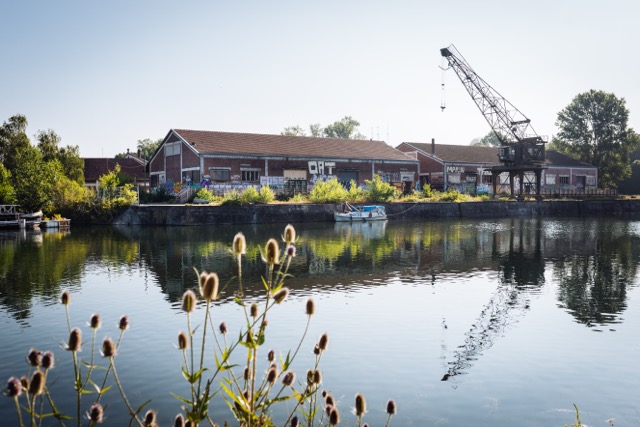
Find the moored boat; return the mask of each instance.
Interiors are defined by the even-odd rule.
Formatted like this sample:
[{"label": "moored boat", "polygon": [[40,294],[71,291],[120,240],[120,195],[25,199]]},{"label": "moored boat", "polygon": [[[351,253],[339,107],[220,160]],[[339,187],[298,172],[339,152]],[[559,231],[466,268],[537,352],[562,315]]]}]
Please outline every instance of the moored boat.
[{"label": "moored boat", "polygon": [[386,211],[384,206],[376,205],[354,206],[346,203],[342,211],[333,213],[335,221],[340,222],[367,221],[383,221],[387,219]]}]

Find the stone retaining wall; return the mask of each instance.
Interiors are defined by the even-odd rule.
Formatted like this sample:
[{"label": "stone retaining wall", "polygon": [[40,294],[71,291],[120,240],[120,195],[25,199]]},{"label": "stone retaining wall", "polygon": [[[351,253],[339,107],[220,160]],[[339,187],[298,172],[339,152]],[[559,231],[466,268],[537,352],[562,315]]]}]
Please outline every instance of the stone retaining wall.
[{"label": "stone retaining wall", "polygon": [[[583,217],[590,216],[613,217],[640,217],[640,200],[607,200],[561,201],[544,200],[539,202],[533,201],[495,201],[452,203],[393,203],[385,204],[389,220],[405,220],[439,218],[486,218],[543,216],[548,217]],[[329,204],[275,204],[269,205],[234,206],[184,205],[150,205],[132,206],[112,223],[116,225],[194,226],[216,224],[240,224],[320,222],[332,222],[337,205]]]}]

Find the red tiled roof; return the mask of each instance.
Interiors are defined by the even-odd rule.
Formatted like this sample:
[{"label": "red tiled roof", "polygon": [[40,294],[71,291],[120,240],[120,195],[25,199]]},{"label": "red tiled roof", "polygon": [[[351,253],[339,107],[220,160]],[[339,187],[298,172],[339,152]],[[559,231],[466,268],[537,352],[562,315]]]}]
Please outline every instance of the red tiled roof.
[{"label": "red tiled roof", "polygon": [[[498,157],[499,150],[498,147],[435,144],[435,156],[445,162],[467,163],[500,164]],[[545,150],[545,166],[596,167],[589,164],[570,157],[553,150]],[[428,143],[403,143],[427,154],[432,154],[432,144]]]},{"label": "red tiled roof", "polygon": [[84,172],[85,182],[93,182],[97,181],[99,177],[115,169],[116,165],[119,164],[121,168],[121,172],[137,180],[149,179],[145,171],[145,166],[135,159],[127,158],[84,158]]},{"label": "red tiled roof", "polygon": [[416,160],[388,145],[384,141],[366,140],[351,140],[332,138],[326,138],[240,133],[175,129],[172,131],[190,144],[201,154],[237,154],[263,156],[273,156],[356,159],[405,161],[416,162]]}]

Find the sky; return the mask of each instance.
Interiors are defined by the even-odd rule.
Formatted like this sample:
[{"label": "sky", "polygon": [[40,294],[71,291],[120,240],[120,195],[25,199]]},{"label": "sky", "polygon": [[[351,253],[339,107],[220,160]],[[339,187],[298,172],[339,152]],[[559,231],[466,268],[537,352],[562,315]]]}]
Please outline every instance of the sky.
[{"label": "sky", "polygon": [[62,138],[61,146],[78,146],[82,157],[111,157],[128,149],[135,152],[138,140],[164,138],[171,128],[275,134],[290,126],[328,125],[348,115],[360,122],[359,131],[367,137],[386,141],[392,147],[406,141],[466,145],[492,130],[452,70],[444,73],[446,110],[441,111],[443,74],[440,48],[454,44],[479,76],[526,115],[537,134],[550,138],[557,132],[556,115],[577,95],[595,88],[625,99],[630,113],[629,126],[640,132],[640,57],[638,53],[640,4],[635,0],[439,1],[423,0],[225,1],[173,1],[153,0],[67,1],[6,0],[1,2],[0,123],[17,114],[26,115],[33,144],[37,131],[52,129]]}]

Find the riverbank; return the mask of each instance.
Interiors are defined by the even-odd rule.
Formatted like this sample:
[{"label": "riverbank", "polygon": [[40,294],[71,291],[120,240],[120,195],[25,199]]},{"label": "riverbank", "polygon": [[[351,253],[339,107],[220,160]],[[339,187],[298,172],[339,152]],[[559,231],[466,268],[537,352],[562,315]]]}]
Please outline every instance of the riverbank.
[{"label": "riverbank", "polygon": [[[616,200],[554,200],[532,201],[493,201],[450,203],[390,203],[384,204],[390,220],[405,220],[439,218],[489,218],[512,217],[624,217],[640,216],[640,199],[618,199]],[[146,205],[132,206],[113,221],[113,225],[172,226],[198,226],[216,224],[250,224],[273,223],[334,222],[333,215],[337,208],[335,204],[259,204],[240,206],[178,205]]]}]

